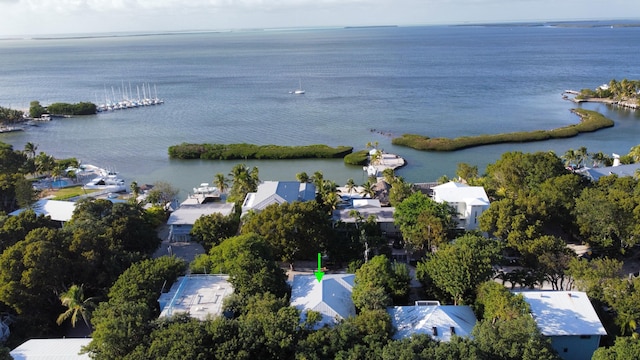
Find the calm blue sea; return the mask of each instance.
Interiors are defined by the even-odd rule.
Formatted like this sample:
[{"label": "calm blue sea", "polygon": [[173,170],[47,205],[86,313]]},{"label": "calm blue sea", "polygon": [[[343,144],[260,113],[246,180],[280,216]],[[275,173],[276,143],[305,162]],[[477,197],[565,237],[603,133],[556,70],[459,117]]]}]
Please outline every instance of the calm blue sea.
[{"label": "calm blue sea", "polygon": [[[104,101],[105,96],[119,95],[123,86],[135,94],[142,83],[149,84],[166,103],[162,105],[52,121],[20,133],[0,134],[0,140],[20,149],[29,141],[57,157],[77,157],[84,162],[117,170],[127,179],[142,183],[166,180],[186,191],[195,185],[212,180],[215,173],[227,173],[238,162],[169,161],[167,147],[184,142],[249,143],[291,145],[317,144],[349,145],[359,149],[376,140],[384,150],[405,157],[409,164],[398,173],[411,182],[432,181],[445,174],[453,177],[457,162],[476,164],[482,170],[506,151],[555,151],[562,155],[567,149],[585,146],[591,151],[625,153],[640,142],[640,113],[592,104],[583,106],[603,112],[616,121],[616,127],[570,139],[524,144],[510,144],[480,147],[451,153],[425,153],[391,145],[391,138],[407,132],[446,137],[554,128],[579,121],[569,110],[576,105],[561,99],[564,89],[594,88],[613,79],[640,79],[638,56],[640,28],[513,26],[453,26],[445,27],[400,27],[230,32],[46,39],[0,40],[0,106],[25,109],[33,99],[45,105],[54,102]],[[346,167],[341,160],[303,160],[299,161],[246,161],[249,166],[258,166],[262,180],[294,179],[296,173],[322,171],[326,177],[343,184],[349,177],[361,183],[365,175],[360,167]],[[288,94],[302,83],[306,95]]]}]

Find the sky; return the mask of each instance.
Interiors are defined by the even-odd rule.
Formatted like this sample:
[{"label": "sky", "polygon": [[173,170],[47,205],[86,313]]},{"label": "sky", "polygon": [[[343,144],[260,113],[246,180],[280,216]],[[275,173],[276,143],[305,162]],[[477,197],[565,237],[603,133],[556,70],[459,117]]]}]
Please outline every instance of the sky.
[{"label": "sky", "polygon": [[0,37],[31,35],[100,33],[109,32],[149,32],[207,30],[231,30],[267,28],[391,25],[429,25],[471,23],[573,20],[640,19],[640,0],[608,0],[604,1],[584,0],[0,0]]}]

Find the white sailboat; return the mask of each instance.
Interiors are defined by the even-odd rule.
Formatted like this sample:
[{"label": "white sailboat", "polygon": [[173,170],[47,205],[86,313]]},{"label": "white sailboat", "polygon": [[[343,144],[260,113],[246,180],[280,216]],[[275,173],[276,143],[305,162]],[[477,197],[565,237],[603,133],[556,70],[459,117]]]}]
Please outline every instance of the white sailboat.
[{"label": "white sailboat", "polygon": [[300,79],[298,89],[295,90],[290,92],[291,94],[302,95],[300,94],[305,94],[305,90],[304,90],[301,85],[301,81]]}]

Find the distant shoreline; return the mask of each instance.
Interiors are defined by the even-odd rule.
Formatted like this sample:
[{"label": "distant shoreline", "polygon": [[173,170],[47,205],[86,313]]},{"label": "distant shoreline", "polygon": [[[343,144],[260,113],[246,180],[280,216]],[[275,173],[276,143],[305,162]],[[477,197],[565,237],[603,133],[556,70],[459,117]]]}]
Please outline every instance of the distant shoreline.
[{"label": "distant shoreline", "polygon": [[454,151],[479,146],[506,143],[522,143],[548,140],[553,139],[573,137],[585,132],[593,132],[605,128],[614,126],[613,120],[607,118],[598,112],[582,109],[572,109],[571,111],[580,117],[580,123],[550,130],[541,130],[525,132],[520,132],[461,137],[455,138],[430,138],[426,136],[414,134],[406,134],[392,140],[392,144],[396,145],[405,146],[418,150],[429,151]]}]

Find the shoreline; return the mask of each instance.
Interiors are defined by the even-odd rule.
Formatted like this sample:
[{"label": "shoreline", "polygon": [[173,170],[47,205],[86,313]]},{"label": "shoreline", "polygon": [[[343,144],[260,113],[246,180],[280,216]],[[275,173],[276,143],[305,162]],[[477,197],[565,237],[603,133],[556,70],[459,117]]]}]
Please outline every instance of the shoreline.
[{"label": "shoreline", "polygon": [[617,100],[609,98],[604,98],[590,97],[578,99],[575,96],[571,98],[565,94],[578,95],[580,92],[573,90],[565,90],[562,95],[564,99],[578,104],[583,103],[603,103],[609,105],[616,105],[622,107],[629,108],[634,110],[640,108],[640,106],[638,103],[638,99],[633,99],[633,101],[625,100]]}]

